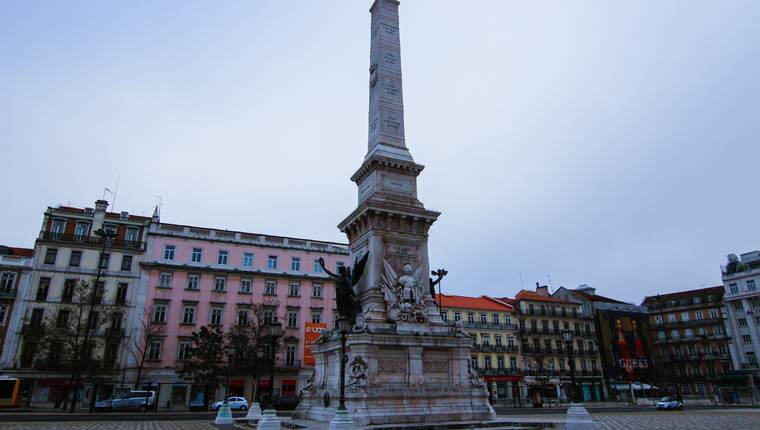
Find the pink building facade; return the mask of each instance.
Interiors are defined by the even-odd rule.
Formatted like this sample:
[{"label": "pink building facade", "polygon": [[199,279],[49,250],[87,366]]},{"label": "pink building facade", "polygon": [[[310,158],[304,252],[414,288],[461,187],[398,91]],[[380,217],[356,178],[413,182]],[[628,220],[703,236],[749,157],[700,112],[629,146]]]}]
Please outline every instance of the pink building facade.
[{"label": "pink building facade", "polygon": [[[319,258],[323,258],[329,271],[337,271],[337,266],[349,264],[348,249],[342,244],[154,222],[150,227],[145,257],[141,264],[141,289],[144,293],[138,305],[143,311],[135,316],[135,325],[147,317],[164,327],[163,337],[149,346],[144,381],[161,385],[159,400],[161,405],[171,404],[172,409],[192,407],[200,391],[176,374],[190,346],[191,334],[202,326],[219,327],[226,331],[240,320],[250,317],[252,305],[262,303],[275,314],[285,330],[282,347],[277,355],[274,382],[274,395],[297,396],[311,375],[312,367],[303,361],[307,323],[322,323],[332,327],[336,307],[334,282],[318,265]],[[252,383],[249,376],[233,374],[230,385],[231,395],[244,395],[250,398]],[[267,386],[271,383],[267,374],[262,376],[260,386]],[[216,397],[221,399],[224,392],[220,389]]]}]

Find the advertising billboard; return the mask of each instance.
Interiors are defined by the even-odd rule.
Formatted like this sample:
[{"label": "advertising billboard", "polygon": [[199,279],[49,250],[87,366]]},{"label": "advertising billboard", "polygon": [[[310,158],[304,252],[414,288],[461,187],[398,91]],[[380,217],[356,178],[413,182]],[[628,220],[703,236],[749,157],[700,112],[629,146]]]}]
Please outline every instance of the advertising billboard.
[{"label": "advertising billboard", "polygon": [[608,378],[623,381],[650,381],[656,373],[652,356],[653,350],[649,333],[648,315],[641,313],[625,312],[610,310],[597,310],[600,338],[602,343],[605,374]]},{"label": "advertising billboard", "polygon": [[305,325],[304,357],[304,365],[309,366],[314,366],[315,364],[314,356],[311,352],[311,345],[313,345],[320,336],[323,331],[327,329],[327,323],[315,323],[307,322]]}]

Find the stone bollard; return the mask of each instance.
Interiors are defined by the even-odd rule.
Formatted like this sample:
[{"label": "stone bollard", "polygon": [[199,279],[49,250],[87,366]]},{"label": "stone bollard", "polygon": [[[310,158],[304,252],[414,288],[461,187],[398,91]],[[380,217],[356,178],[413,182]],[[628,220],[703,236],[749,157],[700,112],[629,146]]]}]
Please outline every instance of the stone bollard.
[{"label": "stone bollard", "polygon": [[261,419],[259,420],[256,428],[259,430],[281,430],[281,424],[279,419],[276,414],[275,410],[270,408],[265,410],[262,415]]},{"label": "stone bollard", "polygon": [[571,404],[567,411],[566,426],[565,425],[566,430],[596,430],[596,426],[591,416],[582,404],[572,403]]},{"label": "stone bollard", "polygon": [[259,421],[262,417],[262,412],[260,406],[258,402],[253,402],[250,407],[245,418],[250,424],[254,424]]}]

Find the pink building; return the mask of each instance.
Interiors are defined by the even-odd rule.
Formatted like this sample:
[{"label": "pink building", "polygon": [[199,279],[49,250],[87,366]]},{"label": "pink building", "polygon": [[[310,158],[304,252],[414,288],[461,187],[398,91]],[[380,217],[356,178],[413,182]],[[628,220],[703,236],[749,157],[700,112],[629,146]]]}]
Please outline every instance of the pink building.
[{"label": "pink building", "polygon": [[[180,409],[191,405],[199,392],[174,372],[180,368],[190,346],[190,335],[204,325],[221,327],[226,331],[239,320],[249,317],[252,303],[268,304],[285,329],[282,348],[278,354],[274,382],[274,393],[286,396],[297,396],[311,374],[312,368],[304,362],[304,347],[307,323],[332,323],[336,306],[334,281],[319,267],[318,260],[322,257],[329,271],[336,271],[339,265],[348,264],[348,248],[342,244],[154,222],[149,229],[147,250],[142,264],[141,289],[145,294],[138,305],[144,312],[136,316],[135,327],[144,317],[165,325],[165,337],[149,346],[144,381],[161,384],[159,399],[161,406],[171,401],[173,408]],[[232,375],[231,394],[250,396],[252,385],[248,375]],[[262,375],[261,386],[269,386],[269,375]],[[216,397],[223,397],[221,389]]]}]

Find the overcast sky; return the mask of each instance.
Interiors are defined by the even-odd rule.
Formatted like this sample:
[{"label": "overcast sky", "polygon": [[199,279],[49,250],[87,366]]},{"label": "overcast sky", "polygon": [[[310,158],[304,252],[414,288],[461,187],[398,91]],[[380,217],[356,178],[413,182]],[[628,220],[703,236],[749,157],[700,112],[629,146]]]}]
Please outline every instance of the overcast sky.
[{"label": "overcast sky", "polygon": [[[449,269],[443,292],[509,296],[538,282],[571,287],[587,282],[605,295],[639,303],[644,295],[717,285],[726,254],[760,249],[758,170],[760,156],[760,1],[542,2],[403,0],[400,9],[407,143],[416,161],[427,166],[418,180],[421,201],[443,214],[430,231],[431,266]],[[161,221],[345,242],[335,225],[356,207],[356,186],[349,179],[366,153],[370,0],[191,2],[18,1],[5,3],[0,18],[0,157],[3,174],[0,244],[32,247],[46,207],[61,204],[89,206],[120,179],[115,209],[150,215],[158,194],[164,201]]]}]

